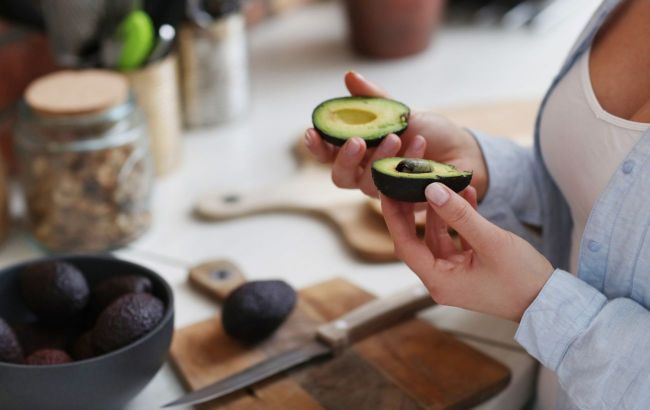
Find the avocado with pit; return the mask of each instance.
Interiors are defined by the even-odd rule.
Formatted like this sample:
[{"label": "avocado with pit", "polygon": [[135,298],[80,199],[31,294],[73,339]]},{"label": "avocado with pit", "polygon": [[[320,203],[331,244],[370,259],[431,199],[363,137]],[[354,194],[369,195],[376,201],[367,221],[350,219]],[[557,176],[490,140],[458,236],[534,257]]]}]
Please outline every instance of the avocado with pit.
[{"label": "avocado with pit", "polygon": [[472,172],[458,170],[455,166],[430,160],[393,157],[376,160],[372,166],[372,177],[375,185],[380,192],[388,197],[401,201],[410,202],[426,202],[425,190],[428,185],[435,182],[443,183],[455,192],[460,192],[470,184],[472,177]]},{"label": "avocado with pit", "polygon": [[269,337],[285,321],[295,307],[297,296],[295,290],[284,281],[276,280],[249,281],[236,289],[224,300],[222,312],[222,324],[225,331],[228,335],[245,343],[254,343]]},{"label": "avocado with pit", "polygon": [[120,297],[109,305],[99,316],[92,331],[94,345],[97,350],[96,353],[104,353],[119,349],[139,339],[151,331],[163,319],[165,308],[163,303],[153,295],[146,293],[130,293]]},{"label": "avocado with pit", "polygon": [[0,362],[15,363],[22,363],[23,359],[23,352],[16,334],[6,321],[0,318]]},{"label": "avocado with pit", "polygon": [[325,101],[316,107],[312,114],[313,125],[323,139],[332,144],[339,146],[343,145],[348,139],[355,137],[362,138],[368,147],[378,146],[386,136],[392,133],[399,135],[407,128],[410,109],[403,103],[390,99],[374,97],[341,97]]},{"label": "avocado with pit", "polygon": [[45,261],[31,264],[25,267],[20,274],[21,290],[26,305],[31,310],[44,322],[51,324],[67,324],[78,317],[86,307],[90,294],[87,282],[82,273],[74,266],[68,263],[60,261]]}]

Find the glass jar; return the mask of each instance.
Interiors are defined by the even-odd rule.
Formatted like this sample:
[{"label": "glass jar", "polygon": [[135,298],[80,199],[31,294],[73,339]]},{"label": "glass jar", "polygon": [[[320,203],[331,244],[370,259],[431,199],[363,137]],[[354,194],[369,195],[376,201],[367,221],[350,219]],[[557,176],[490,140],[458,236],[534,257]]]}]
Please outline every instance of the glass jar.
[{"label": "glass jar", "polygon": [[40,245],[52,252],[105,251],[119,247],[137,238],[149,227],[151,219],[150,200],[154,172],[145,120],[132,97],[124,102],[100,112],[90,114],[53,116],[39,113],[23,102],[14,138],[20,179],[30,231]]}]

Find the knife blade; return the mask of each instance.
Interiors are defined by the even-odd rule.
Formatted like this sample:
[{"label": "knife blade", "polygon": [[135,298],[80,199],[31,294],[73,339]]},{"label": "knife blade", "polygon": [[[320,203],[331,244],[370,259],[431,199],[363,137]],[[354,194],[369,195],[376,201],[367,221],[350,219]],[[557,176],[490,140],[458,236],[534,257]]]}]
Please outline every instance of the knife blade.
[{"label": "knife blade", "polygon": [[241,371],[186,395],[162,406],[166,408],[184,405],[193,405],[219,398],[257,383],[277,374],[318,358],[340,353],[349,345],[412,316],[419,311],[435,304],[426,289],[420,285],[415,285],[386,297],[375,299],[330,322],[321,325],[316,329],[313,340],[300,347],[279,354]]}]

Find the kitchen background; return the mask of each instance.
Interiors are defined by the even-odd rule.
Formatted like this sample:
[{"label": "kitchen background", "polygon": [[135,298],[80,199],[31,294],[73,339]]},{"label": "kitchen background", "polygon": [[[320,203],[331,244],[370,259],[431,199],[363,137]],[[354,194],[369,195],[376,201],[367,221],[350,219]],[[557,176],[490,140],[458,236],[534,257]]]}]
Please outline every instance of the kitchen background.
[{"label": "kitchen background", "polygon": [[[415,276],[380,249],[386,242],[377,238],[377,221],[342,218],[342,206],[363,207],[363,212],[374,213],[360,194],[333,189],[324,172],[308,192],[297,180],[310,160],[297,161],[294,148],[310,121],[311,110],[324,99],[346,94],[341,77],[352,69],[388,89],[392,96],[417,109],[435,109],[496,129],[512,130],[522,143],[529,143],[535,107],[580,30],[600,1],[596,0],[459,0],[446,2],[442,0],[318,0],[56,1],[3,0],[0,4],[0,140],[4,177],[0,179],[0,195],[6,215],[0,225],[4,241],[0,254],[0,264],[6,265],[51,252],[108,251],[156,270],[172,285],[176,298],[176,328],[214,316],[215,305],[186,285],[187,269],[206,260],[225,258],[235,261],[251,279],[282,278],[298,289],[338,275],[379,296],[416,281]],[[512,341],[513,324],[450,308],[437,308],[425,316],[436,325],[509,366],[513,376],[508,388],[482,408],[520,408],[531,397],[535,364]],[[129,87],[136,99],[116,97],[133,114],[99,119],[93,124],[79,123],[60,97],[69,79],[51,77],[52,82],[25,94],[29,84],[45,75],[65,69],[103,68],[120,75],[87,78],[90,89]],[[128,408],[149,410],[183,393],[182,386],[168,363]],[[106,134],[97,154],[81,154],[71,145],[102,129]],[[52,110],[69,117],[65,123],[41,121],[38,115]],[[127,145],[113,131],[126,129]],[[354,239],[354,234],[367,229],[369,236]],[[115,206],[115,196],[129,206]],[[231,218],[241,213],[254,213],[246,218]],[[90,93],[86,105],[98,96]],[[61,145],[52,151],[52,140]]]}]

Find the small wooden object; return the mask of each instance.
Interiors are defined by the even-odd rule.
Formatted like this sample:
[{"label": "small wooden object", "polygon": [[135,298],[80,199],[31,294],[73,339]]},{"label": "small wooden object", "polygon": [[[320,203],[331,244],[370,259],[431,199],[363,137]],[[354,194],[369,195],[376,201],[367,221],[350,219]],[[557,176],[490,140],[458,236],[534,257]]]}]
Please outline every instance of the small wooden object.
[{"label": "small wooden object", "polygon": [[179,165],[182,151],[180,101],[178,82],[177,56],[173,53],[163,59],[155,62],[137,70],[130,71],[125,74],[136,97],[138,102],[145,114],[149,130],[150,143],[155,162],[157,175],[164,175],[174,170]]},{"label": "small wooden object", "polygon": [[59,116],[82,115],[101,112],[123,103],[128,97],[129,87],[128,82],[124,76],[107,70],[66,70],[53,73],[42,77],[30,84],[25,93],[25,100],[32,109],[43,115]]},{"label": "small wooden object", "polygon": [[[506,367],[420,319],[413,318],[371,336],[347,349],[332,359],[313,362],[218,400],[200,405],[200,409],[257,410],[293,410],[338,409],[373,410],[390,409],[457,409],[470,408],[494,396],[506,386],[510,378],[510,372]],[[171,350],[171,358],[180,376],[190,389],[198,389],[246,368],[276,354],[301,345],[311,340],[318,325],[336,318],[373,299],[373,296],[343,279],[334,279],[300,290],[297,308],[287,322],[269,339],[255,346],[245,346],[230,338],[223,331],[219,318],[207,320],[176,331]]]},{"label": "small wooden object", "polygon": [[204,263],[195,267],[190,270],[188,278],[189,282],[198,289],[206,293],[214,299],[221,302],[225,300],[228,295],[239,286],[246,282],[246,279],[237,266],[226,260],[218,260]]}]

